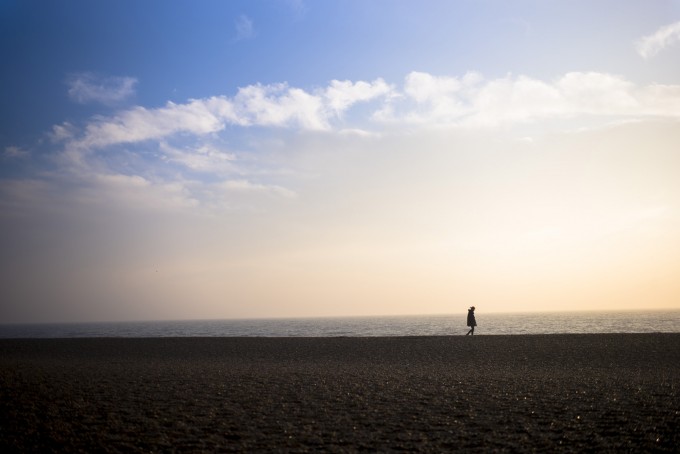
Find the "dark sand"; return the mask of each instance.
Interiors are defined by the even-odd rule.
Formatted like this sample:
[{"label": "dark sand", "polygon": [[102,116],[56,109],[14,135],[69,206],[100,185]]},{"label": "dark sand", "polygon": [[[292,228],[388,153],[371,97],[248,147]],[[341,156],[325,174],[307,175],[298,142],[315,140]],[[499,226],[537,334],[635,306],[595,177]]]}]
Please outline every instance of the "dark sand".
[{"label": "dark sand", "polygon": [[452,450],[499,451],[680,451],[680,334],[600,334],[576,335],[367,338],[200,338],[0,340],[0,449],[17,451],[228,451],[448,451]]}]

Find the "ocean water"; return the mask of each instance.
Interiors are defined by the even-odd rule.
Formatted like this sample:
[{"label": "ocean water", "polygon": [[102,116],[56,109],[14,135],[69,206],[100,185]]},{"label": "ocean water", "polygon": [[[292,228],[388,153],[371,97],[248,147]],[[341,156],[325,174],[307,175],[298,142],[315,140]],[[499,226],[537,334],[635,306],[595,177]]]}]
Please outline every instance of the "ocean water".
[{"label": "ocean water", "polygon": [[[15,325],[0,325],[0,338],[63,338],[86,337],[319,337],[421,336],[463,335],[467,332],[466,313],[453,315],[397,316],[263,319],[162,321]],[[477,325],[475,335],[557,334],[562,333],[617,333],[680,332],[680,311],[575,312],[486,314],[476,310]]]}]

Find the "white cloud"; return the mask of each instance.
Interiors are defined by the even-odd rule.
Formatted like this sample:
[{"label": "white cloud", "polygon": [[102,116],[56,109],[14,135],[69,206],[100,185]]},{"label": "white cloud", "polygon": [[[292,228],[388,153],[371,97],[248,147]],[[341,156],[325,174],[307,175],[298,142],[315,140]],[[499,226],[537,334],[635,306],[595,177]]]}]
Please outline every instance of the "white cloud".
[{"label": "white cloud", "polygon": [[134,78],[130,77],[106,76],[99,76],[89,72],[72,74],[68,79],[67,83],[69,87],[68,94],[73,101],[84,104],[93,102],[111,105],[127,99],[135,94],[135,87],[138,81]]},{"label": "white cloud", "polygon": [[90,203],[99,205],[103,202],[127,209],[150,211],[155,212],[164,211],[171,212],[196,207],[200,204],[191,192],[184,181],[152,181],[139,175],[129,175],[114,173],[95,173],[87,179],[87,190],[79,196],[82,202],[88,199]]},{"label": "white cloud", "polygon": [[574,73],[567,74],[558,80],[555,85],[564,101],[564,111],[576,113],[601,114],[633,113],[640,105],[636,95],[636,88],[634,84],[618,76],[600,73]]},{"label": "white cloud", "polygon": [[337,80],[331,81],[330,86],[325,90],[324,95],[328,103],[329,108],[339,115],[353,105],[358,102],[368,101],[390,93],[392,89],[381,77],[371,82],[359,81],[354,83],[348,80],[341,81]]},{"label": "white cloud", "polygon": [[405,95],[417,103],[417,107],[405,115],[405,119],[417,123],[424,123],[432,121],[452,121],[459,117],[469,113],[470,107],[466,105],[466,99],[471,96],[471,90],[482,81],[482,77],[476,73],[469,73],[460,78],[445,76],[434,76],[428,73],[420,72],[411,72],[405,77],[404,90]]},{"label": "white cloud", "polygon": [[158,140],[171,135],[182,132],[200,135],[216,132],[224,128],[226,119],[230,119],[237,122],[231,103],[226,99],[219,96],[201,100],[192,100],[185,104],[177,104],[170,102],[164,107],[155,109],[147,109],[143,107],[136,107],[112,117],[99,117],[87,125],[83,136],[75,140],[73,144],[79,147],[92,147],[97,148],[115,144],[138,142],[154,139]]},{"label": "white cloud", "polygon": [[380,78],[370,82],[360,81],[356,82],[332,80],[327,88],[308,92],[300,88],[290,87],[286,83],[266,85],[258,84],[240,88],[233,100],[238,116],[238,123],[248,125],[287,127],[295,127],[308,130],[329,130],[331,126],[330,121],[332,116],[338,116],[358,102],[365,102],[389,94],[392,88]]},{"label": "white cloud", "polygon": [[594,72],[569,72],[555,81],[544,81],[520,75],[488,80],[484,80],[479,74],[471,73],[461,78],[435,76],[425,73],[414,72],[406,76],[404,87],[405,96],[399,97],[394,96],[379,110],[374,114],[374,119],[380,121],[434,126],[441,125],[464,126],[494,126],[503,124],[553,119],[586,118],[594,116],[636,118],[647,116],[680,116],[678,86],[652,86],[640,87],[620,76]]},{"label": "white cloud", "polygon": [[[259,126],[292,127],[313,130],[329,130],[327,107],[322,96],[314,95],[298,88],[290,88],[286,84],[264,85],[257,84],[241,88],[233,99],[221,96],[203,99],[192,100],[184,104],[169,103],[164,108],[148,109],[140,106],[121,112],[115,116],[94,118],[85,128],[84,133],[69,143],[77,148],[99,148],[115,144],[140,142],[148,140],[160,140],[178,133],[186,133],[199,136],[218,132],[228,124],[242,126]],[[66,138],[69,131],[64,127],[56,125],[53,129],[53,137]]]},{"label": "white cloud", "polygon": [[640,89],[639,94],[641,109],[641,113],[652,116],[664,116],[676,118],[680,116],[680,85],[673,85],[654,84]]},{"label": "white cloud", "polygon": [[404,87],[404,92],[409,96],[419,102],[431,101],[436,100],[443,95],[448,96],[453,94],[461,88],[461,84],[460,80],[454,77],[439,77],[433,76],[427,73],[419,72],[411,72],[406,77]]},{"label": "white cloud", "polygon": [[536,117],[558,115],[563,108],[562,101],[559,90],[547,83],[526,77],[522,76],[515,78],[498,79],[489,82],[475,92],[470,121],[474,123],[495,125],[494,124],[505,122],[524,122]]},{"label": "white cloud", "polygon": [[166,106],[154,109],[138,106],[109,117],[96,117],[86,126],[83,134],[76,138],[71,124],[53,126],[52,136],[54,140],[70,139],[70,144],[78,148],[99,148],[114,144],[139,142],[149,140],[160,140],[178,133],[186,133],[200,136],[221,131],[226,125],[282,127],[321,131],[331,129],[331,117],[338,116],[358,102],[365,102],[388,94],[393,90],[381,78],[371,82],[332,81],[328,87],[310,92],[283,83],[267,85],[256,84],[240,88],[233,98],[222,96],[191,100],[183,104],[169,102]]},{"label": "white cloud", "polygon": [[255,183],[244,179],[240,179],[236,180],[227,180],[217,185],[218,187],[226,192],[233,192],[251,194],[255,194],[273,196],[288,198],[296,198],[296,193],[295,192],[283,187],[276,185],[267,185]]},{"label": "white cloud", "polygon": [[237,41],[250,39],[255,37],[255,31],[252,20],[246,15],[240,15],[235,24],[236,32],[236,39]]},{"label": "white cloud", "polygon": [[229,153],[210,145],[203,145],[193,148],[186,148],[182,149],[172,146],[165,142],[160,143],[160,149],[164,156],[165,160],[178,163],[189,169],[199,172],[204,172],[218,175],[223,174],[240,173],[235,164],[236,157],[233,153]]},{"label": "white cloud", "polygon": [[48,135],[53,142],[60,142],[71,139],[75,136],[76,132],[76,128],[69,122],[65,122],[60,125],[53,125],[52,130]]},{"label": "white cloud", "polygon": [[338,130],[338,134],[342,136],[355,136],[367,138],[379,138],[380,134],[378,133],[356,128],[346,128]]},{"label": "white cloud", "polygon": [[325,130],[329,128],[322,99],[299,88],[291,88],[286,84],[262,85],[258,84],[241,88],[234,99],[234,103],[238,112],[238,122],[242,124],[265,126],[297,126],[304,129],[317,130]]},{"label": "white cloud", "polygon": [[642,57],[646,59],[654,56],[664,49],[680,41],[680,21],[661,27],[657,31],[650,35],[643,37],[636,42],[635,45],[637,51]]}]

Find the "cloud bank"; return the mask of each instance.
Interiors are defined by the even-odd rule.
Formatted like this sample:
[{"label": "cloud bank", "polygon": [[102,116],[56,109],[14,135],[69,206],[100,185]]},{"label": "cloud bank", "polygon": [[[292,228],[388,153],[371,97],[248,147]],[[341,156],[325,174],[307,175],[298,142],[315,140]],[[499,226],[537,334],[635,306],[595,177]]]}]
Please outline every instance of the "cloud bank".
[{"label": "cloud bank", "polygon": [[[371,81],[331,81],[327,87],[307,91],[284,83],[267,85],[256,84],[240,88],[235,96],[218,96],[193,100],[179,104],[170,102],[165,106],[151,109],[139,106],[108,117],[98,117],[86,124],[82,132],[70,140],[70,146],[85,148],[100,148],[116,144],[158,140],[180,133],[201,136],[217,133],[229,126],[248,127],[269,127],[313,131],[329,131],[341,129],[352,107],[357,104],[375,101],[366,117],[355,119],[364,128],[380,129],[390,124],[469,127],[490,126],[586,116],[634,118],[655,117],[680,118],[680,85],[653,84],[641,87],[617,75],[593,72],[572,72],[552,81],[544,81],[520,75],[488,80],[478,73],[469,73],[461,77],[437,76],[422,72],[413,72],[407,75],[401,89],[389,84],[382,79]],[[63,126],[58,126],[60,135],[64,136]]]},{"label": "cloud bank", "polygon": [[[58,155],[59,169],[68,179],[106,190],[115,182],[121,194],[143,194],[152,188],[159,193],[168,192],[166,202],[157,206],[208,210],[239,209],[274,200],[293,200],[297,197],[296,180],[285,156],[274,157],[283,147],[276,138],[278,134],[339,136],[349,140],[371,140],[386,134],[434,130],[479,131],[511,130],[517,126],[527,126],[539,130],[542,124],[568,124],[570,128],[601,126],[612,122],[663,118],[675,120],[680,119],[680,86],[653,84],[640,86],[618,75],[595,72],[570,72],[550,82],[522,75],[488,79],[475,71],[455,77],[414,71],[406,75],[402,84],[391,84],[380,78],[370,81],[331,80],[326,86],[309,89],[291,86],[286,83],[249,85],[238,89],[233,96],[221,95],[151,108],[140,106],[120,110],[114,115],[94,117],[81,126],[68,123],[54,126],[50,136],[61,149]],[[120,190],[127,185],[130,191]]]}]

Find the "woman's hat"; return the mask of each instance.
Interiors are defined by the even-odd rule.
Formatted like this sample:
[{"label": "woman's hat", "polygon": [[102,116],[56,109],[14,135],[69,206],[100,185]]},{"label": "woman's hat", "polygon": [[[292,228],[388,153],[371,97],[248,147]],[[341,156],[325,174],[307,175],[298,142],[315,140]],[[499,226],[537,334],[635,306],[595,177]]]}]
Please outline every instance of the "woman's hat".
[{"label": "woman's hat", "polygon": [[471,310],[475,310],[475,306],[471,306],[470,308]]}]

